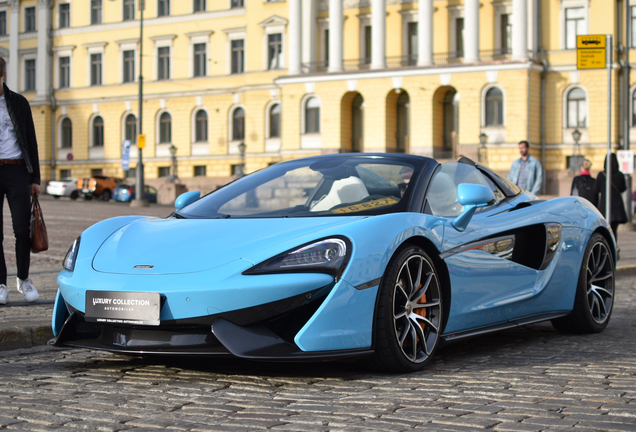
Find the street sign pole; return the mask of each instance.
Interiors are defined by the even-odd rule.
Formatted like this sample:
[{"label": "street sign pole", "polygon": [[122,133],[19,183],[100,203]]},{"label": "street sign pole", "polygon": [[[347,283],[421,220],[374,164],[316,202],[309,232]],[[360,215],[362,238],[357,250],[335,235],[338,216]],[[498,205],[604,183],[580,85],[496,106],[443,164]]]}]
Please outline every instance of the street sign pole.
[{"label": "street sign pole", "polygon": [[[142,71],[143,59],[143,14],[145,7],[145,0],[140,0],[139,4],[140,20],[139,56],[139,90],[138,113],[138,133],[141,137],[143,133],[143,75]],[[145,191],[144,178],[143,151],[143,143],[140,147],[139,137],[138,139],[138,159],[135,173],[136,175],[136,191]],[[149,206],[148,202],[145,198],[143,192],[135,193],[135,198],[131,202],[131,207],[145,207]]]},{"label": "street sign pole", "polygon": [[611,156],[612,152],[611,145],[611,102],[612,61],[612,35],[606,35],[606,45],[607,47],[606,52],[607,57],[606,64],[608,72],[608,90],[607,94],[608,100],[607,136],[606,174],[606,215],[605,215],[607,222],[611,224],[611,201],[612,169]]}]

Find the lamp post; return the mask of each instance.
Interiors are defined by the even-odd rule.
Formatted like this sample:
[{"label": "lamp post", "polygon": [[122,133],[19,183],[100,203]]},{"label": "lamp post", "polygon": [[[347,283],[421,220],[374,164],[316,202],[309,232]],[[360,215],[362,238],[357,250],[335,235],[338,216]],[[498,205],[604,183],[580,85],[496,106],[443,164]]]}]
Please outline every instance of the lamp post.
[{"label": "lamp post", "polygon": [[242,143],[238,144],[238,148],[240,156],[240,168],[238,173],[238,177],[241,177],[245,175],[245,156],[246,146],[244,142],[240,142]]},{"label": "lamp post", "polygon": [[[138,151],[138,159],[135,172],[136,176],[136,189],[140,191],[145,191],[144,178],[143,153],[143,146],[145,146],[145,137],[143,137],[143,143],[139,137],[143,136],[143,77],[142,73],[143,45],[143,12],[145,8],[145,0],[139,0],[140,22],[139,53],[139,79],[138,116],[138,137],[137,141]],[[150,205],[145,198],[145,194],[141,193],[135,194],[135,198],[131,202],[131,207],[146,207]]]},{"label": "lamp post", "polygon": [[479,140],[480,144],[478,158],[479,163],[486,165],[488,164],[488,160],[487,149],[486,145],[488,141],[488,135],[482,132],[479,136]]},{"label": "lamp post", "polygon": [[581,157],[580,146],[579,142],[581,138],[581,132],[576,128],[572,133],[572,137],[574,141],[574,146],[573,153],[570,164],[570,170],[572,174],[576,175],[581,163]]},{"label": "lamp post", "polygon": [[177,182],[178,178],[177,169],[177,158],[176,160],[177,147],[173,144],[169,147],[169,151],[171,156],[171,161],[172,165],[170,179],[171,182]]}]

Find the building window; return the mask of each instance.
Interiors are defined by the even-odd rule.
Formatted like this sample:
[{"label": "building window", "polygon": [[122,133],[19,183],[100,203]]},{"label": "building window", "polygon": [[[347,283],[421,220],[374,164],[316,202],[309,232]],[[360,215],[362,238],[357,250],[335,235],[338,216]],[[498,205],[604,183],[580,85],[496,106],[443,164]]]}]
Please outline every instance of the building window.
[{"label": "building window", "polygon": [[165,16],[169,16],[170,14],[170,1],[168,0],[158,0],[157,7],[158,14],[156,14],[160,17]]},{"label": "building window", "polygon": [[492,87],[486,92],[485,99],[485,126],[503,126],[503,93],[498,87]]},{"label": "building window", "polygon": [[59,57],[59,88],[66,88],[70,87],[70,57]]},{"label": "building window", "polygon": [[565,49],[576,49],[577,43],[577,35],[581,35],[585,34],[585,7],[573,7],[565,9]]},{"label": "building window", "polygon": [[127,114],[125,121],[125,136],[124,138],[132,143],[136,143],[137,137],[137,120],[134,114]]},{"label": "building window", "polygon": [[233,74],[244,73],[244,40],[241,39],[237,40],[231,40],[231,73]]},{"label": "building window", "polygon": [[35,73],[36,59],[25,60],[25,91],[36,91],[36,71]]},{"label": "building window", "polygon": [[91,24],[93,25],[102,23],[102,0],[91,0]]},{"label": "building window", "polygon": [[66,28],[70,27],[70,4],[68,3],[63,3],[59,5],[59,23],[58,21],[59,28]]},{"label": "building window", "polygon": [[632,127],[636,127],[636,92],[635,90],[632,94]]},{"label": "building window", "polygon": [[65,118],[61,124],[61,139],[60,148],[72,148],[72,123],[69,118]]},{"label": "building window", "polygon": [[196,112],[195,119],[195,142],[208,142],[208,114],[202,109]]},{"label": "building window", "polygon": [[198,43],[193,45],[193,51],[194,63],[193,67],[194,71],[194,76],[196,77],[207,76],[207,43]]},{"label": "building window", "polygon": [[164,80],[170,78],[170,47],[158,47],[158,80]]},{"label": "building window", "polygon": [[567,97],[567,128],[583,128],[587,127],[587,105],[585,92],[580,87],[575,87],[568,92]]},{"label": "building window", "polygon": [[243,140],[245,136],[245,112],[243,108],[238,107],[234,111],[232,115],[232,141],[238,141]]},{"label": "building window", "polygon": [[62,169],[59,171],[60,175],[60,179],[66,179],[71,178],[71,170],[69,169]]},{"label": "building window", "polygon": [[320,133],[320,110],[321,104],[320,100],[316,97],[310,97],[305,104],[305,134]]},{"label": "building window", "polygon": [[500,46],[501,50],[500,54],[507,54],[511,52],[512,44],[512,18],[511,14],[501,14],[500,17]]},{"label": "building window", "polygon": [[123,20],[125,21],[134,20],[135,18],[135,0],[124,0],[123,3]]},{"label": "building window", "polygon": [[0,11],[0,35],[6,35],[7,33],[7,28],[6,11]]},{"label": "building window", "polygon": [[276,103],[270,108],[269,113],[269,138],[281,138],[281,118],[282,110],[280,104]]},{"label": "building window", "polygon": [[325,29],[324,33],[323,44],[323,49],[324,57],[325,67],[329,67],[329,29]]},{"label": "building window", "polygon": [[92,147],[104,147],[104,122],[102,116],[97,116],[93,119],[92,134],[93,134],[92,139]]},{"label": "building window", "polygon": [[91,86],[102,85],[102,53],[95,53],[90,55],[90,59],[91,65],[90,64],[91,76]]},{"label": "building window", "polygon": [[455,18],[455,57],[463,57],[464,53],[464,18]]},{"label": "building window", "polygon": [[91,177],[102,175],[103,175],[103,169],[99,168],[95,168],[97,169],[91,169]]},{"label": "building window", "polygon": [[36,31],[36,8],[34,7],[28,7],[24,9],[25,17],[25,32],[32,32]]},{"label": "building window", "polygon": [[244,0],[231,0],[231,8],[243,8],[244,6]]},{"label": "building window", "polygon": [[158,170],[158,177],[168,177],[170,174],[170,167],[159,167]]},{"label": "building window", "polygon": [[204,0],[194,0],[193,5],[193,12],[204,12],[206,9],[206,1]]},{"label": "building window", "polygon": [[159,144],[171,143],[171,117],[169,113],[165,112],[160,115],[159,134]]},{"label": "building window", "polygon": [[417,63],[418,49],[418,22],[409,22],[407,29],[407,50],[408,60],[407,58],[408,65],[414,65]]},{"label": "building window", "polygon": [[123,51],[123,82],[126,83],[130,82],[134,82],[135,78],[134,79],[135,71],[135,52],[132,50]]},{"label": "building window", "polygon": [[194,166],[193,169],[194,172],[193,173],[194,177],[203,177],[207,176],[207,166]]},{"label": "building window", "polygon": [[274,34],[268,34],[268,70],[281,69],[282,51],[282,34],[278,33]]},{"label": "building window", "polygon": [[364,49],[363,64],[371,64],[372,48],[372,27],[368,25],[364,27]]},{"label": "building window", "polygon": [[630,44],[630,48],[632,48],[636,47],[636,6],[632,6],[630,7],[631,15],[630,17],[631,21],[631,25],[630,29],[631,31]]}]

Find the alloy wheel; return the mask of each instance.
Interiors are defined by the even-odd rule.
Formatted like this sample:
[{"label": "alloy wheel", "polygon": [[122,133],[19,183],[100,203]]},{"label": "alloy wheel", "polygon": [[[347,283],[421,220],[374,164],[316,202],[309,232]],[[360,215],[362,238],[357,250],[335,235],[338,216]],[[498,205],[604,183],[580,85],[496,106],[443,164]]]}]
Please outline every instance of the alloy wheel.
[{"label": "alloy wheel", "polygon": [[586,272],[587,276],[587,296],[590,315],[596,323],[602,324],[607,320],[611,313],[614,282],[614,275],[612,262],[612,258],[605,244],[601,242],[597,242],[593,247],[588,259]]}]

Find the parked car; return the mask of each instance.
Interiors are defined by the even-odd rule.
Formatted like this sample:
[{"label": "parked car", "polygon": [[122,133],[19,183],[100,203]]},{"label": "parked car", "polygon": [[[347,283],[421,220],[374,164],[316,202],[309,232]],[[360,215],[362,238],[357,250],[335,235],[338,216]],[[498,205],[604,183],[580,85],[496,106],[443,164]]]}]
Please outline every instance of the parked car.
[{"label": "parked car", "polygon": [[47,194],[52,196],[57,199],[61,197],[68,197],[73,200],[76,200],[79,196],[79,192],[77,189],[77,179],[73,178],[65,178],[67,179],[55,180],[51,181],[47,184],[46,191]]},{"label": "parked car", "polygon": [[[114,189],[113,200],[121,202],[130,202],[131,200],[136,198],[135,193],[135,185],[127,183],[121,183]],[[148,202],[153,203],[157,203],[157,189],[153,187],[148,185],[144,185],[145,193],[145,198]]]},{"label": "parked car", "polygon": [[100,175],[96,175],[90,178],[85,178],[77,180],[77,188],[80,194],[84,199],[89,200],[94,197],[102,199],[104,201],[109,201],[113,195],[114,190],[121,180],[113,177]]},{"label": "parked car", "polygon": [[[164,218],[128,216],[101,221],[84,231],[71,245],[57,279],[59,288],[51,321],[56,345],[105,350],[128,354],[232,356],[251,360],[321,360],[354,356],[367,357],[377,368],[397,372],[418,371],[431,361],[441,343],[547,320],[558,330],[569,333],[599,333],[609,324],[614,302],[616,245],[608,223],[588,200],[570,196],[543,201],[487,168],[466,158],[441,164],[430,158],[408,155],[358,153],[319,156],[282,162],[241,178],[202,198],[197,190],[180,195],[175,202],[176,211]],[[589,344],[592,339],[583,337],[578,343]]]}]

